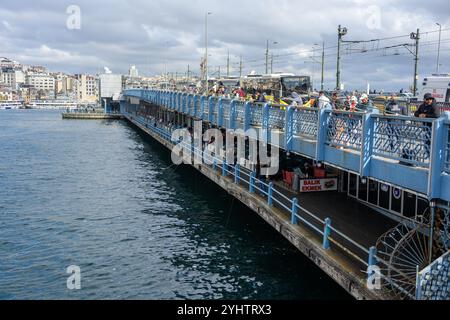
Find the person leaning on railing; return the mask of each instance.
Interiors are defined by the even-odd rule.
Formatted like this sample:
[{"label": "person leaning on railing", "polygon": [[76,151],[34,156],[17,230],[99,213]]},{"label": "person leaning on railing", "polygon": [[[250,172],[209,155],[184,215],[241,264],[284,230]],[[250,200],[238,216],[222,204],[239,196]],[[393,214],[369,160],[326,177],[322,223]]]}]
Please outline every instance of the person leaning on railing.
[{"label": "person leaning on railing", "polygon": [[424,118],[439,118],[440,116],[440,110],[434,97],[430,93],[426,93],[424,97],[424,102],[423,104],[419,106],[418,110],[416,111],[414,115],[415,117]]},{"label": "person leaning on railing", "polygon": [[[436,119],[440,117],[440,110],[438,106],[434,97],[430,93],[426,93],[424,97],[424,104],[420,105],[418,109],[414,114],[415,117],[421,118]],[[425,151],[425,156],[428,157],[430,156],[431,134],[426,137],[425,145],[428,147]],[[427,127],[427,132],[431,131],[432,123],[427,122],[423,124]],[[425,132],[425,137],[427,134]]]}]

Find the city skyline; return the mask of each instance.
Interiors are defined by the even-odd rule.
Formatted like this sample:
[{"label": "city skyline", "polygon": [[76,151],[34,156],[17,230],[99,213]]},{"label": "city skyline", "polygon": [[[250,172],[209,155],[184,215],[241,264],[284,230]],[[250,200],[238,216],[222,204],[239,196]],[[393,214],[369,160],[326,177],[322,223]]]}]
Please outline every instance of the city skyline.
[{"label": "city skyline", "polygon": [[[208,29],[210,75],[217,74],[220,65],[223,74],[226,74],[228,52],[230,52],[230,70],[233,75],[239,74],[239,63],[242,55],[244,75],[251,72],[264,73],[266,66],[266,42],[270,39],[270,59],[275,72],[287,72],[313,76],[315,87],[319,87],[321,46],[325,41],[325,88],[333,88],[336,76],[337,28],[339,24],[349,28],[344,40],[355,41],[377,39],[387,39],[359,44],[346,44],[342,51],[342,81],[347,89],[363,89],[369,81],[373,88],[389,90],[407,89],[412,85],[414,58],[406,48],[397,45],[414,43],[408,35],[420,28],[422,35],[419,56],[419,77],[423,78],[435,72],[438,41],[438,22],[442,27],[441,56],[441,73],[450,71],[448,55],[450,49],[449,38],[450,21],[446,14],[449,5],[444,1],[436,1],[431,7],[420,2],[394,1],[378,1],[366,6],[363,1],[345,1],[345,5],[318,1],[305,8],[297,1],[284,0],[252,3],[196,1],[188,4],[178,1],[146,3],[142,1],[131,2],[119,2],[112,6],[103,1],[92,3],[85,1],[70,2],[62,1],[57,4],[49,1],[40,1],[30,4],[11,3],[1,8],[0,39],[3,43],[0,55],[29,64],[47,65],[52,72],[99,74],[105,66],[115,73],[126,74],[131,65],[135,65],[143,76],[152,76],[166,72],[186,72],[188,67],[199,75],[200,59],[204,57],[205,27],[204,15],[207,10],[211,12]],[[70,29],[70,19],[79,13],[79,24]],[[349,11],[348,6],[352,6],[353,11]],[[390,49],[382,48],[396,46]]]}]

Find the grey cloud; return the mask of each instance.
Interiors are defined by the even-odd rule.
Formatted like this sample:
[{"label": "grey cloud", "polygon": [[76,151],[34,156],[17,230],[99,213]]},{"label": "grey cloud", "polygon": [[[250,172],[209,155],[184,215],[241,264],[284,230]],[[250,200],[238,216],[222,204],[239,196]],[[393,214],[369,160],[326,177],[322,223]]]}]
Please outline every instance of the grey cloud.
[{"label": "grey cloud", "polygon": [[[96,73],[106,65],[116,72],[125,73],[131,64],[136,65],[143,74],[154,74],[162,72],[166,62],[170,71],[185,71],[188,64],[197,71],[204,49],[204,16],[206,10],[214,12],[209,18],[210,61],[212,69],[219,64],[224,68],[227,51],[231,53],[235,71],[240,55],[244,56],[245,71],[263,71],[266,38],[280,43],[270,51],[283,56],[275,58],[276,71],[312,72],[313,64],[305,64],[306,57],[282,55],[300,49],[311,50],[313,44],[325,41],[328,47],[336,45],[338,23],[347,26],[349,30],[346,40],[361,40],[407,34],[419,27],[423,30],[436,30],[435,21],[450,26],[448,1],[436,0],[430,2],[399,0],[395,1],[383,0],[372,2],[380,12],[380,29],[371,29],[367,23],[371,19],[369,7],[363,0],[349,0],[332,2],[323,0],[309,1],[282,0],[244,1],[231,0],[225,1],[182,0],[162,1],[89,1],[85,0],[67,1],[38,0],[29,3],[17,2],[4,3],[0,9],[0,56],[7,55],[14,59],[24,58],[24,63],[45,63],[53,70]],[[362,89],[369,80],[374,87],[390,89],[408,88],[412,78],[412,57],[407,55],[379,57],[384,53],[380,52],[375,54],[343,56],[343,80],[350,87]],[[82,14],[82,30],[68,30],[66,26],[66,8],[73,4],[80,6]],[[434,72],[436,52],[425,52],[421,57],[421,74],[425,75]],[[330,55],[326,62],[327,88],[334,85],[336,58]],[[449,47],[447,43],[443,48],[442,61],[443,69],[450,70]],[[47,51],[41,48],[50,48],[51,57],[39,56]],[[429,34],[422,41],[432,41],[436,34]],[[384,44],[396,44],[399,40],[393,40]],[[328,50],[327,55],[335,54],[334,50]],[[316,66],[316,82],[318,79],[318,66]],[[449,31],[443,37],[450,38]],[[411,42],[407,38],[400,41]]]}]

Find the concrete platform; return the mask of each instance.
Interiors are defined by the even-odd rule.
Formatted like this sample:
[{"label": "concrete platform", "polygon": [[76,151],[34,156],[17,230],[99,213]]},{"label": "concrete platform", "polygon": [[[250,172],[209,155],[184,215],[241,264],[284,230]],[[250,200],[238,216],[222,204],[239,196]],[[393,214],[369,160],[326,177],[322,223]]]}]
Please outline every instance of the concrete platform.
[{"label": "concrete platform", "polygon": [[123,115],[119,114],[94,113],[93,113],[63,113],[62,116],[63,119],[72,120],[119,120],[124,118]]}]

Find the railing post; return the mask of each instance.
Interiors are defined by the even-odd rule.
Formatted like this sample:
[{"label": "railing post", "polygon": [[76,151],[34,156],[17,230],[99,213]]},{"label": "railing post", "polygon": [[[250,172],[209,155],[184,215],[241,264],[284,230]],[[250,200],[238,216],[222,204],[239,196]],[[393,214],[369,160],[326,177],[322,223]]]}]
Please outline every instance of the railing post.
[{"label": "railing post", "polygon": [[298,222],[298,217],[297,219],[298,211],[298,200],[297,198],[293,198],[292,201],[291,218],[291,224],[296,225]]},{"label": "railing post", "polygon": [[266,103],[263,108],[263,117],[262,121],[263,137],[263,142],[268,143],[270,143],[270,104],[268,103]]},{"label": "railing post", "polygon": [[419,266],[417,266],[416,269],[416,286],[415,299],[420,301],[421,299],[422,301],[422,283],[421,285],[422,280],[422,276],[419,269]]},{"label": "railing post", "polygon": [[332,111],[328,109],[320,109],[319,111],[319,115],[318,134],[316,148],[316,161],[317,161],[321,162],[325,160],[325,150],[327,138],[328,124],[328,120],[330,115]]},{"label": "railing post", "polygon": [[324,231],[323,240],[323,248],[324,250],[328,250],[330,249],[330,245],[329,238],[331,234],[331,219],[327,218],[325,221]]},{"label": "railing post", "polygon": [[444,170],[446,152],[445,151],[445,145],[446,140],[444,136],[445,132],[445,122],[446,118],[442,117],[438,119],[433,121],[432,130],[432,138],[431,142],[429,174],[428,189],[428,196],[429,200],[442,198],[441,193],[441,183],[442,173]]},{"label": "railing post", "polygon": [[369,267],[372,267],[377,265],[377,258],[376,260],[377,250],[374,246],[369,249],[369,256],[368,263]]},{"label": "railing post", "polygon": [[269,206],[273,206],[273,186],[274,186],[273,182],[270,182],[268,186],[268,204]]},{"label": "railing post", "polygon": [[223,160],[222,165],[222,176],[225,176],[223,177],[227,176],[227,165],[226,160],[227,159]]},{"label": "railing post", "polygon": [[217,159],[214,158],[213,161],[213,170],[216,171],[217,171]]},{"label": "railing post", "polygon": [[289,106],[286,112],[285,129],[285,144],[286,150],[287,152],[292,151],[293,145],[293,136],[294,132],[293,131],[295,107]]},{"label": "railing post", "polygon": [[239,184],[240,182],[240,165],[238,164],[236,164],[234,169],[235,169],[234,173],[235,179],[235,184]]},{"label": "railing post", "polygon": [[229,119],[229,129],[236,130],[236,115],[237,117],[236,109],[236,105],[237,101],[236,100],[232,100],[230,104]]},{"label": "railing post", "polygon": [[248,131],[250,129],[251,115],[251,104],[250,102],[246,102],[245,105],[244,123],[244,131]]},{"label": "railing post", "polygon": [[212,97],[209,98],[209,102],[208,109],[209,107],[208,117],[208,121],[209,123],[213,123],[213,119],[214,113],[213,115],[214,109],[214,98]]},{"label": "railing post", "polygon": [[218,105],[218,109],[217,124],[219,127],[223,127],[223,117],[224,113],[223,106],[223,99],[221,98],[219,98]]},{"label": "railing post", "polygon": [[203,115],[205,112],[206,105],[207,99],[207,97],[205,96],[201,96],[200,101],[200,113],[198,117],[203,120],[204,120]]},{"label": "railing post", "polygon": [[379,113],[374,110],[374,111],[370,113],[366,113],[363,117],[362,140],[361,146],[360,167],[360,173],[361,177],[367,177],[370,175],[371,163],[373,153],[373,149],[375,133],[375,118],[371,115]]},{"label": "railing post", "polygon": [[250,176],[249,187],[249,191],[250,193],[254,193],[255,185],[256,172],[252,172]]}]

